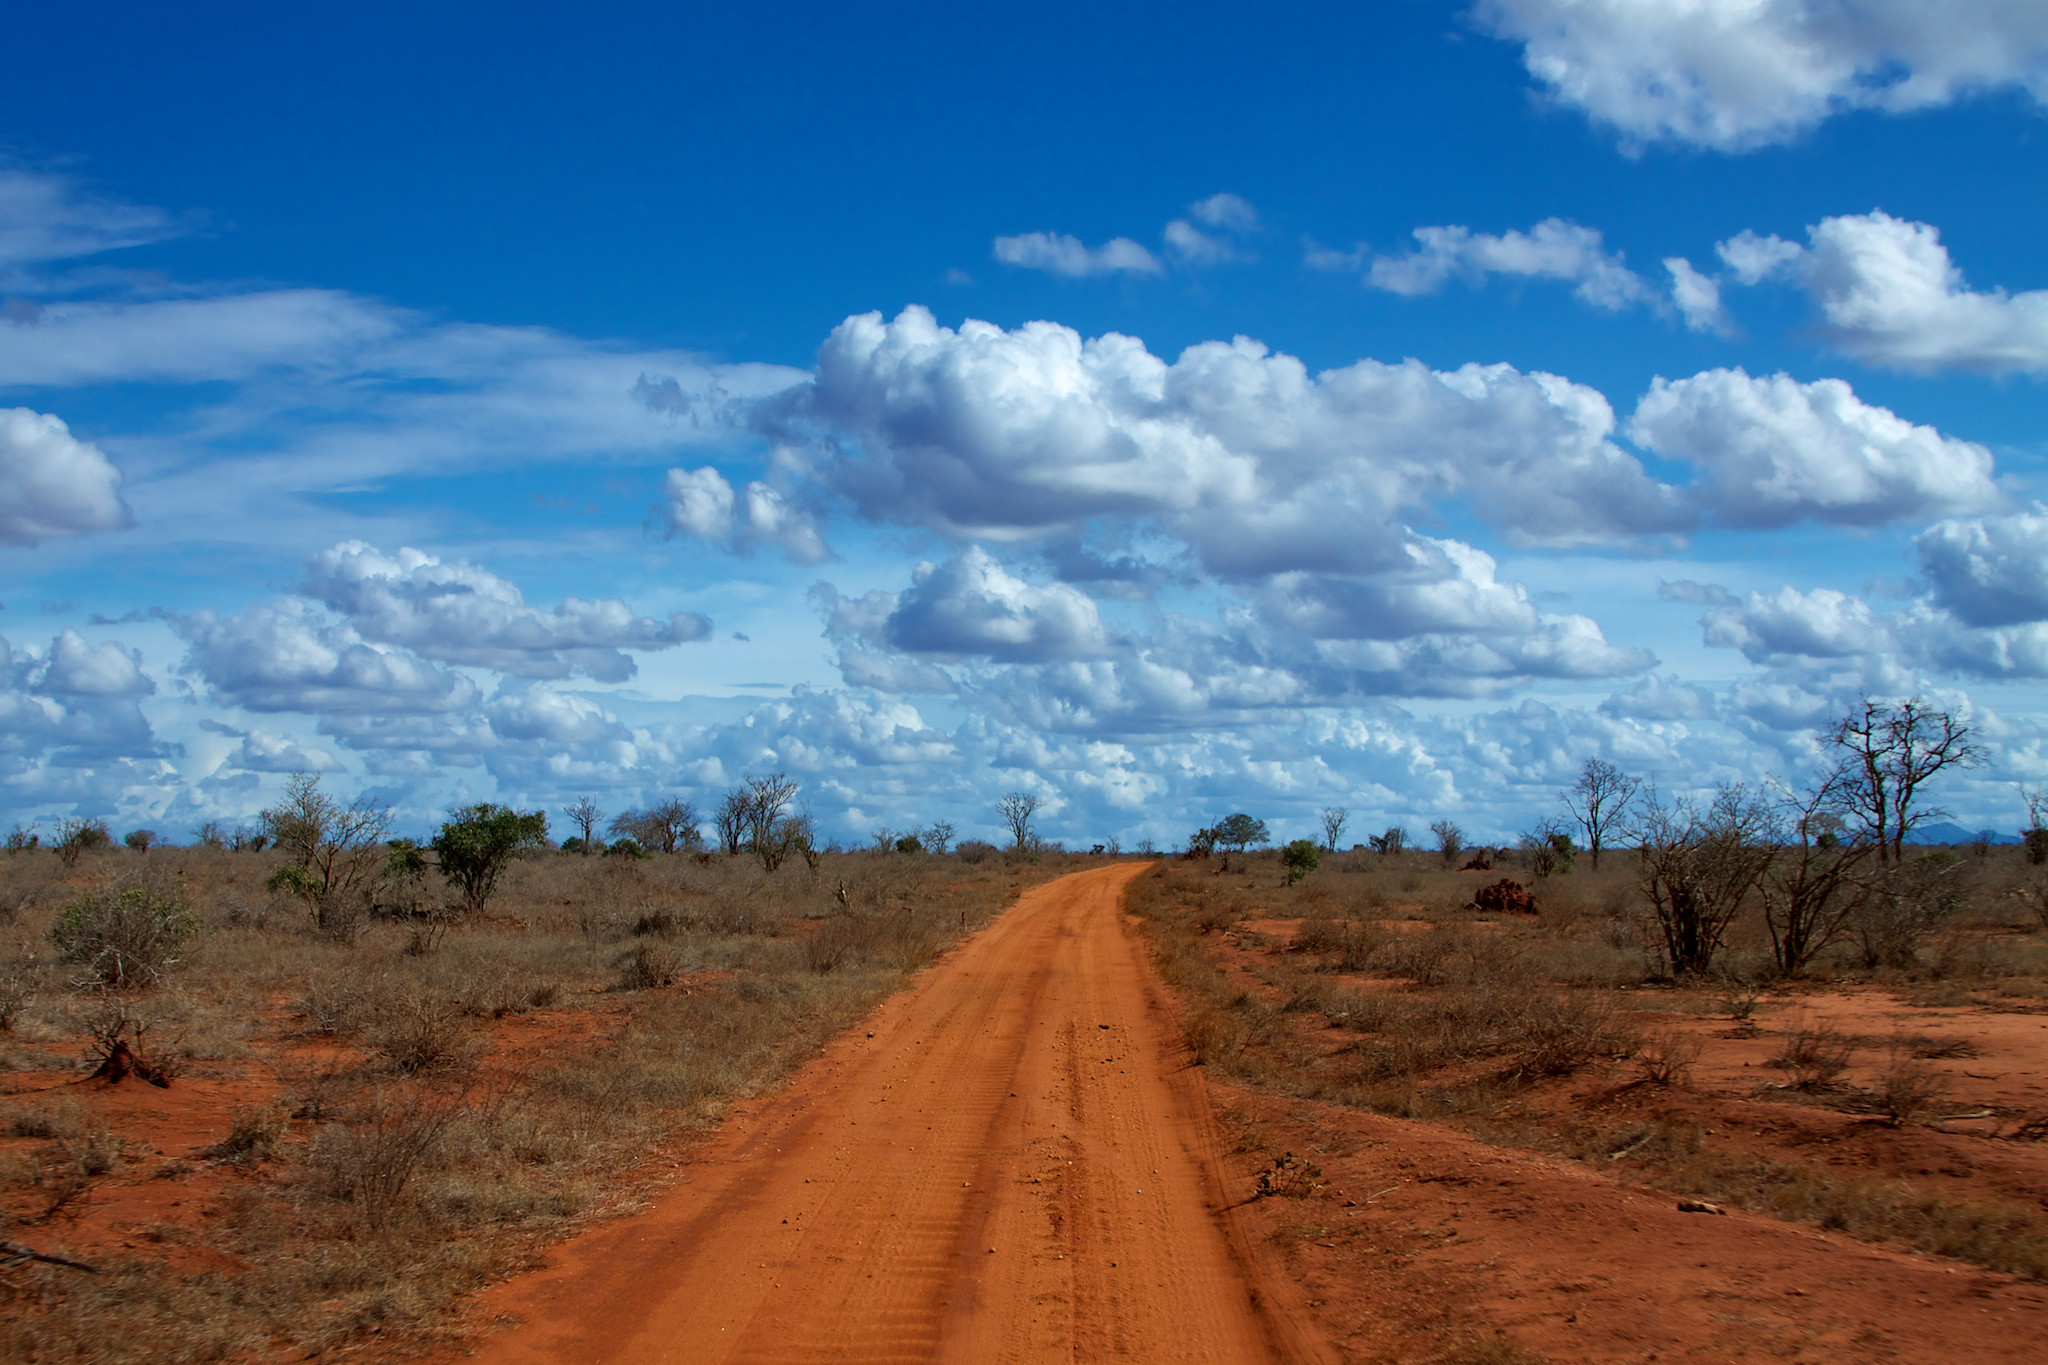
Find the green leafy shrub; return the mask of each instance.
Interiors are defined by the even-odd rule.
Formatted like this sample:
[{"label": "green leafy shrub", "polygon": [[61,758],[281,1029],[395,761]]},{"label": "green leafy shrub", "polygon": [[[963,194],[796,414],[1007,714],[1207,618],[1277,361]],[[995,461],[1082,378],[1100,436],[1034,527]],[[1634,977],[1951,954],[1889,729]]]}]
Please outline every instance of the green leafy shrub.
[{"label": "green leafy shrub", "polygon": [[92,981],[119,989],[155,984],[167,969],[178,962],[181,947],[197,930],[198,922],[181,901],[164,896],[149,888],[133,888],[115,893],[92,893],[64,908],[48,935],[66,961],[86,967]]},{"label": "green leafy shrub", "polygon": [[443,825],[431,844],[444,877],[461,891],[467,909],[479,913],[485,908],[500,876],[516,855],[546,847],[547,819],[545,812],[524,813],[487,802],[460,808]]},{"label": "green leafy shrub", "polygon": [[1319,858],[1317,846],[1313,840],[1304,838],[1292,841],[1286,845],[1283,851],[1283,862],[1287,870],[1287,885],[1294,885],[1319,866]]}]

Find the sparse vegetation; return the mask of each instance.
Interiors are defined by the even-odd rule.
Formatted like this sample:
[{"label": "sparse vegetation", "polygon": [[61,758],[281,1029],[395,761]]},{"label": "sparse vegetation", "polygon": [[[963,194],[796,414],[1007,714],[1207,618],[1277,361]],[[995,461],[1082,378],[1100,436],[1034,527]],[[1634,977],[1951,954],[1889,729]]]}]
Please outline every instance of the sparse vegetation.
[{"label": "sparse vegetation", "polygon": [[[25,846],[0,866],[15,942],[0,945],[0,1049],[12,1074],[45,1085],[102,1075],[0,1121],[0,1214],[74,1232],[91,1225],[109,1182],[172,1181],[192,1190],[150,1235],[91,1257],[103,1273],[11,1269],[0,1356],[9,1359],[180,1362],[258,1354],[315,1354],[430,1329],[449,1301],[534,1260],[543,1245],[628,1202],[654,1177],[644,1155],[685,1145],[733,1099],[768,1087],[1025,886],[1078,865],[1058,854],[996,877],[976,862],[987,846],[912,858],[823,853],[769,870],[760,859],[592,858],[528,849],[498,866],[486,919],[437,913],[469,896],[416,883],[435,860],[416,845],[366,840],[381,811],[350,835],[309,778],[274,820],[282,847],[235,853],[224,829],[214,845],[150,850],[145,884],[123,884],[145,866],[133,851],[109,844],[79,849],[69,875],[99,888],[63,895],[58,854]],[[219,1110],[211,1136],[189,1149],[97,1117],[101,1089],[157,1082],[178,1091],[202,1079]],[[341,936],[301,909],[325,864],[360,912],[355,932]]]}]

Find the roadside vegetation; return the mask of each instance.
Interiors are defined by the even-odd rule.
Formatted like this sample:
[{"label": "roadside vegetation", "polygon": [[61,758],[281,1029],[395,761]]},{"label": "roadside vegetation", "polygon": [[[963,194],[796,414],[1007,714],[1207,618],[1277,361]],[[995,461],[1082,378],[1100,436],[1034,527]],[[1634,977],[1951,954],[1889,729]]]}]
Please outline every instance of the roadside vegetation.
[{"label": "roadside vegetation", "polygon": [[1191,836],[1185,852],[1134,882],[1130,905],[1146,922],[1162,973],[1184,999],[1186,1042],[1195,1061],[1253,1090],[1400,1118],[1446,1123],[1484,1140],[1574,1157],[1630,1181],[2048,1280],[2048,1048],[1999,1020],[2048,1014],[2048,846],[2041,795],[2029,792],[2023,843],[1920,847],[1910,837],[1932,817],[1930,778],[1978,758],[1966,729],[1939,711],[1869,704],[1838,723],[1827,739],[1835,762],[1808,789],[1724,787],[1703,799],[1673,798],[1596,759],[1559,798],[1559,812],[1505,847],[1472,847],[1454,821],[1437,821],[1428,847],[1397,827],[1337,852],[1348,812],[1326,811],[1323,848],[1249,849],[1228,837],[1252,817],[1235,815]]},{"label": "roadside vegetation", "polygon": [[353,1345],[429,1338],[458,1297],[532,1264],[548,1242],[637,1204],[667,1180],[729,1103],[771,1087],[1025,887],[1085,864],[1039,846],[1005,855],[983,843],[953,847],[950,826],[890,834],[870,852],[818,849],[795,782],[778,775],[743,782],[704,835],[687,801],[611,815],[586,802],[564,813],[565,846],[551,847],[547,814],[481,804],[456,811],[426,844],[392,838],[388,814],[370,802],[339,803],[306,774],[253,827],[205,829],[193,848],[112,836],[83,821],[48,842],[22,831],[0,857],[0,1041],[9,1092],[0,1126],[0,1359],[157,1362],[303,1357]]}]

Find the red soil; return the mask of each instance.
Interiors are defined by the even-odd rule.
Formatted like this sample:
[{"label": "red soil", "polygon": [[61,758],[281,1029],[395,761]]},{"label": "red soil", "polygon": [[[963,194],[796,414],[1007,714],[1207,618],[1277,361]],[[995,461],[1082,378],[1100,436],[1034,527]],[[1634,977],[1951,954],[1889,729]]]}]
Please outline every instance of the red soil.
[{"label": "red soil", "polygon": [[735,1116],[652,1211],[566,1243],[552,1268],[488,1291],[480,1308],[524,1323],[479,1345],[477,1355],[500,1362],[1132,1359],[1229,1361],[1335,1359],[1315,1339],[1294,1287],[1228,1211],[1201,1077],[1179,1060],[1175,1020],[1119,907],[1121,890],[1143,865],[1081,873],[1029,892],[1000,919],[749,1114]]}]

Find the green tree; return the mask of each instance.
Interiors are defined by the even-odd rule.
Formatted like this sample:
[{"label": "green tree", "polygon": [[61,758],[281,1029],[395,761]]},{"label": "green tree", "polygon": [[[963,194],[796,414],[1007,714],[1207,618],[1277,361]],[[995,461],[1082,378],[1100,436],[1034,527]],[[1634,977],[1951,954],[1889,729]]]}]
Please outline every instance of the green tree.
[{"label": "green tree", "polygon": [[1271,841],[1266,822],[1242,813],[1234,813],[1214,825],[1215,845],[1240,853],[1252,846],[1264,846]]},{"label": "green tree", "polygon": [[461,891],[467,911],[483,911],[502,872],[518,854],[546,846],[547,818],[544,812],[525,813],[487,802],[459,808],[430,843],[444,878]]}]

